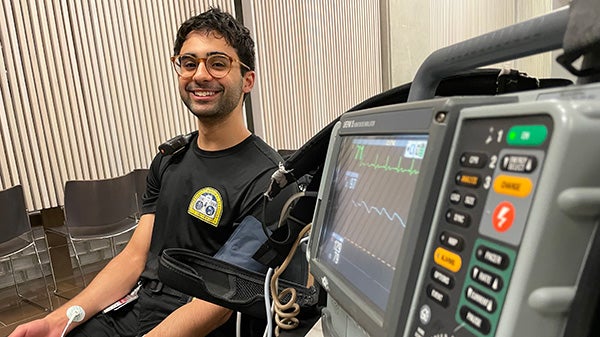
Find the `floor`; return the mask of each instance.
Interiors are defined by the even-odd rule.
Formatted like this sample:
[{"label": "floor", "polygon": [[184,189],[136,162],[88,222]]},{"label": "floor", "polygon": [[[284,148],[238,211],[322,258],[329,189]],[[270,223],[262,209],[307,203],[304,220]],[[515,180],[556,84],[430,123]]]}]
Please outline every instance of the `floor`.
[{"label": "floor", "polygon": [[[7,336],[20,324],[44,317],[48,312],[37,306],[19,299],[16,294],[14,287],[9,287],[0,290],[0,336]],[[71,298],[81,290],[83,285],[79,273],[75,273],[74,277],[57,281],[60,296],[53,294],[52,290],[54,287],[52,279],[49,275],[46,280],[50,289],[47,293],[44,289],[44,281],[40,279],[19,285],[19,289],[24,295],[43,306],[49,307],[47,294],[49,291],[54,308],[58,307],[68,300],[62,297]],[[96,264],[86,266],[84,270],[86,282],[91,281],[98,271],[104,266],[106,262],[101,262]]]}]

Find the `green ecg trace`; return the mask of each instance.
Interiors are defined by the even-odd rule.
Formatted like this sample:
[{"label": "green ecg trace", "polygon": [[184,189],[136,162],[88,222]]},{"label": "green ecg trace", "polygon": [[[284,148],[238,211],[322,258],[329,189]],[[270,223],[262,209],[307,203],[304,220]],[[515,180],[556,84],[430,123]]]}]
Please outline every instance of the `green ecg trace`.
[{"label": "green ecg trace", "polygon": [[405,168],[401,167],[401,164],[403,157],[400,157],[396,166],[389,166],[390,156],[386,156],[385,164],[379,164],[379,154],[376,154],[374,162],[368,163],[363,160],[364,149],[364,145],[356,145],[356,153],[354,159],[359,160],[359,166],[364,166],[369,167],[375,169],[382,169],[386,171],[393,171],[399,173],[406,173],[410,175],[415,175],[420,174],[418,170],[414,169],[415,160],[413,158],[411,162],[410,168]]}]

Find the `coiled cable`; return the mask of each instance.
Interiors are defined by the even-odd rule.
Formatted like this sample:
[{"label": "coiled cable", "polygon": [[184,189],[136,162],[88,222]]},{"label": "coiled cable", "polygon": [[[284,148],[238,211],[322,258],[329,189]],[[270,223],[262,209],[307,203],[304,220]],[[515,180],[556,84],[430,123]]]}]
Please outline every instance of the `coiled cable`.
[{"label": "coiled cable", "polygon": [[[275,330],[275,335],[279,337],[280,329],[289,330],[295,329],[299,325],[299,321],[296,317],[300,311],[300,306],[296,303],[297,297],[297,291],[293,288],[286,288],[279,292],[278,291],[278,279],[288,266],[292,259],[298,246],[300,241],[311,228],[312,224],[308,224],[301,230],[288,255],[281,265],[275,269],[270,282],[271,296],[273,300],[274,311],[275,313],[274,321],[276,325]],[[290,298],[286,303],[281,303],[288,294]]]}]

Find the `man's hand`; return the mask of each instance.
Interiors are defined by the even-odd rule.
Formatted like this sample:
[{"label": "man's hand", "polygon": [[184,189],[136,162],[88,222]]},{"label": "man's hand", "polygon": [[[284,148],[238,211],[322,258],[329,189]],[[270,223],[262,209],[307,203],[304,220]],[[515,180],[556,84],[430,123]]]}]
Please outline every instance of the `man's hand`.
[{"label": "man's hand", "polygon": [[51,326],[48,320],[44,319],[39,319],[23,324],[17,327],[8,337],[59,337],[62,331],[60,326]]},{"label": "man's hand", "polygon": [[[127,245],[116,257],[111,260],[103,270],[98,273],[89,286],[68,302],[47,315],[45,318],[26,323],[16,328],[9,337],[60,337],[68,321],[66,313],[69,307],[76,305],[81,306],[87,314],[86,319],[93,317],[95,314],[125,295],[133,288],[144,268],[150,244],[154,220],[154,214],[146,214],[141,217],[137,227]],[[68,329],[72,329],[79,323],[73,322]]]}]

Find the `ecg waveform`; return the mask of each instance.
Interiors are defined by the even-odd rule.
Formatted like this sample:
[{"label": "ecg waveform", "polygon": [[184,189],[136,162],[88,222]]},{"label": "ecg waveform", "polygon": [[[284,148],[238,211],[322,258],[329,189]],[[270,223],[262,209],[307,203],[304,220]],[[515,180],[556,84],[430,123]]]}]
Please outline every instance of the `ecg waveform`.
[{"label": "ecg waveform", "polygon": [[418,170],[414,169],[415,160],[413,158],[411,162],[410,168],[405,168],[401,167],[401,164],[403,157],[400,157],[395,167],[390,164],[390,156],[386,156],[385,163],[381,164],[379,162],[379,154],[376,154],[374,162],[365,162],[363,159],[364,149],[364,145],[357,145],[356,150],[355,159],[359,161],[359,166],[364,166],[369,167],[375,169],[382,169],[386,171],[393,171],[399,173],[406,173],[410,175],[415,175],[420,174]]},{"label": "ecg waveform", "polygon": [[352,199],[352,203],[354,207],[359,208],[364,207],[369,214],[374,211],[378,214],[387,217],[392,223],[396,218],[405,229],[406,225],[404,221],[400,216],[398,213],[394,212],[391,214],[383,207],[380,209],[374,206],[370,206],[364,201],[357,202],[353,200]]}]

